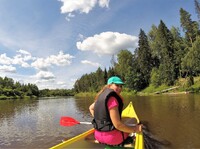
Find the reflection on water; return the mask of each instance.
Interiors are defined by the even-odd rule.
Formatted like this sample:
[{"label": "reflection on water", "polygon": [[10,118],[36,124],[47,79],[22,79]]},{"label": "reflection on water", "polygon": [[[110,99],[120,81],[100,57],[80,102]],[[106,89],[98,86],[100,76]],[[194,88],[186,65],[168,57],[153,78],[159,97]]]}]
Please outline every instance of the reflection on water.
[{"label": "reflection on water", "polygon": [[[71,127],[60,127],[59,121],[61,116],[70,116],[80,121],[91,121],[92,119],[87,108],[93,101],[93,99],[76,99],[72,97],[64,97],[62,98],[40,98],[40,100],[8,100],[0,101],[0,148],[6,149],[13,148],[48,148],[60,142],[64,139],[70,138],[91,128],[91,125],[79,125]],[[200,120],[200,95],[192,95],[189,94],[185,95],[168,95],[146,96],[136,96],[130,98],[140,119],[144,121],[148,121],[150,129],[157,137],[165,139],[171,142],[172,144],[171,148],[200,148],[199,137],[200,139],[200,130],[199,126]],[[130,100],[125,98],[125,105],[127,105]]]},{"label": "reflection on water", "polygon": [[137,108],[138,114],[141,119],[149,122],[149,125],[153,133],[160,137],[165,139],[171,142],[172,144],[171,148],[200,148],[199,137],[200,139],[200,130],[199,126],[200,120],[200,100],[199,95],[168,95],[164,96],[158,96],[138,97],[135,101],[135,105]]},{"label": "reflection on water", "polygon": [[[60,126],[59,121],[61,116],[71,116],[77,119],[89,118],[89,112],[87,117],[81,107],[82,106],[89,106],[82,100],[77,100],[80,104],[80,108],[78,107],[75,98],[64,98],[42,98],[39,100],[6,100],[0,101],[0,148],[44,148],[48,148],[58,143],[63,139],[67,137],[69,138],[82,132],[83,130],[76,128],[80,128],[77,126],[68,128]],[[90,129],[86,126],[81,128]]]}]

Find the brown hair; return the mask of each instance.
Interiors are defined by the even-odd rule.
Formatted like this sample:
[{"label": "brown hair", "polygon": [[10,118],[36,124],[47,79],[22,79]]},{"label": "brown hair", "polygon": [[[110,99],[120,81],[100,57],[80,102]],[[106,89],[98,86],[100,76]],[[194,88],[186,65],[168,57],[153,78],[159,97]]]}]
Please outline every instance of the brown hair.
[{"label": "brown hair", "polygon": [[97,100],[99,96],[105,89],[110,87],[110,85],[105,85],[97,94],[95,98],[95,102]]}]

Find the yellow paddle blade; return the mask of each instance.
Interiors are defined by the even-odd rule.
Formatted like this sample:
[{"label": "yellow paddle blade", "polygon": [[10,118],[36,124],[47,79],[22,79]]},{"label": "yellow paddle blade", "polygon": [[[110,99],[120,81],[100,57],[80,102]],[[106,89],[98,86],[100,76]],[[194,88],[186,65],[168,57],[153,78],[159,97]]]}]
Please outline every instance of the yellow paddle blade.
[{"label": "yellow paddle blade", "polygon": [[125,117],[136,118],[138,123],[139,123],[139,120],[133,107],[133,105],[131,101],[128,106],[122,111],[122,117]]}]

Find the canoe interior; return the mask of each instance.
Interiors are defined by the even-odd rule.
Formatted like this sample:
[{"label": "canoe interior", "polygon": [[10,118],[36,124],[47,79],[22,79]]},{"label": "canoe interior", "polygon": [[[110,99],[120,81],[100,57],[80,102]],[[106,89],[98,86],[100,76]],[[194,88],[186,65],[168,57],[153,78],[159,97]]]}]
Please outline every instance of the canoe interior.
[{"label": "canoe interior", "polygon": [[75,148],[77,149],[81,148],[80,149],[96,148],[94,149],[127,149],[125,148],[129,149],[131,148],[133,149],[133,147],[124,147],[110,146],[103,144],[101,144],[95,141],[94,134],[95,133],[92,133],[90,134],[85,137],[81,139],[78,140],[80,141],[73,143],[72,143],[66,146],[61,146],[63,147],[59,146],[63,149],[69,148],[71,149]]},{"label": "canoe interior", "polygon": [[105,149],[105,145],[103,144],[95,143],[94,134],[92,134],[94,133],[90,134],[84,138],[80,139],[78,142],[70,144],[62,149],[68,148],[69,149],[69,148],[73,149],[74,148],[78,149],[79,148],[84,149],[84,148],[86,149],[91,148],[95,149],[93,148],[97,149],[95,148],[100,149]]}]

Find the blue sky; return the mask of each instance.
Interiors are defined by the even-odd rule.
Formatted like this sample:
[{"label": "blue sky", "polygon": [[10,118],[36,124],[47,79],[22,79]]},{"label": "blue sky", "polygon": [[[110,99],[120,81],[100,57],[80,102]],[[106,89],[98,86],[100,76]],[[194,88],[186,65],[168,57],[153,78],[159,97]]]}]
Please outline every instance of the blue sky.
[{"label": "blue sky", "polygon": [[84,74],[96,71],[99,66],[103,69],[110,66],[111,55],[118,53],[120,49],[127,49],[133,52],[137,46],[139,30],[142,29],[148,34],[153,24],[157,26],[162,19],[169,29],[173,26],[180,28],[180,20],[179,11],[181,7],[190,13],[193,20],[197,20],[197,16],[195,12],[194,1],[192,0],[103,0],[11,0],[0,0],[0,77],[6,76],[22,83],[32,83],[37,85],[41,89],[48,88],[52,89],[57,88],[62,88],[69,89],[73,87],[75,81]]}]

